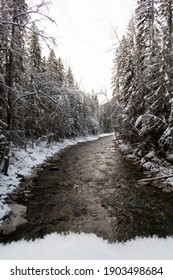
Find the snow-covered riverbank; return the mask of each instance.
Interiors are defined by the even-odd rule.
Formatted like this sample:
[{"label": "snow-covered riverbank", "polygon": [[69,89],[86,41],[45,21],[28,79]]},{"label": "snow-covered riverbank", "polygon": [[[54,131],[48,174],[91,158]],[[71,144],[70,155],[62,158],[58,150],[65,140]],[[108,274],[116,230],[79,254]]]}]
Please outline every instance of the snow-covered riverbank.
[{"label": "snow-covered riverbank", "polygon": [[[117,144],[117,146],[121,153],[123,154],[125,158],[130,160],[136,164],[141,167],[141,169],[146,176],[146,179],[151,178],[150,182],[149,182],[152,186],[160,188],[163,192],[168,193],[169,193],[173,192],[173,167],[172,169],[173,161],[173,154],[167,155],[167,157],[163,158],[159,158],[154,150],[152,150],[143,155],[141,150],[136,149],[129,144],[124,143],[119,140]],[[151,179],[154,178],[154,180]],[[147,185],[147,180],[146,183]]]},{"label": "snow-covered riverbank", "polygon": [[44,162],[48,158],[52,156],[52,155],[69,146],[71,146],[81,142],[89,141],[93,141],[101,137],[107,136],[112,134],[100,134],[96,136],[92,136],[78,137],[74,139],[66,139],[62,142],[53,142],[48,145],[46,141],[41,141],[36,145],[32,148],[27,147],[27,151],[20,149],[13,149],[10,165],[8,173],[9,176],[5,176],[0,173],[0,220],[8,213],[10,209],[9,209],[4,200],[9,193],[10,193],[19,185],[20,181],[18,174],[23,175],[29,175],[36,166]]},{"label": "snow-covered riverbank", "polygon": [[15,242],[5,245],[0,244],[0,259],[3,260],[42,260],[87,260],[114,260],[118,259],[127,260],[173,260],[173,238],[168,238],[164,239],[155,237],[151,238],[137,238],[134,240],[124,243],[115,243],[111,244],[93,234],[87,234],[81,233],[79,234],[71,233],[67,235],[62,235],[54,233],[44,237],[44,239],[37,239],[34,241],[21,241]]}]

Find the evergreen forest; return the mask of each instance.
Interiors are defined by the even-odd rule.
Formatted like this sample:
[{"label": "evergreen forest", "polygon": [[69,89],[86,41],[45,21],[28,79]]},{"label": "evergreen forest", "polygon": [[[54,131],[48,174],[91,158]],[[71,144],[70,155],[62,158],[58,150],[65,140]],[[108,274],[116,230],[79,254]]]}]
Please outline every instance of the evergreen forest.
[{"label": "evergreen forest", "polygon": [[[156,151],[158,155],[164,156],[172,152],[173,144],[173,29],[173,0],[138,0],[136,9],[134,14],[129,22],[127,30],[123,37],[119,39],[115,31],[115,47],[112,72],[112,99],[104,105],[99,106],[98,96],[94,91],[90,94],[83,91],[76,80],[71,66],[65,67],[62,58],[57,56],[53,39],[48,37],[32,18],[32,14],[41,14],[40,9],[47,3],[43,3],[30,8],[25,0],[1,0],[0,30],[0,164],[2,173],[7,174],[12,149],[14,145],[27,149],[27,145],[41,139],[45,139],[49,144],[53,141],[59,141],[65,138],[70,138],[81,135],[94,134],[101,132],[109,132],[114,129],[117,137],[127,143],[135,146],[137,152],[141,157],[151,150]],[[46,56],[43,55],[43,44],[47,45],[48,52]],[[53,23],[54,19],[48,18]]]},{"label": "evergreen forest", "polygon": [[[18,146],[24,149],[32,143],[33,147],[36,140],[46,140],[49,144],[53,141],[59,141],[65,138],[70,138],[81,135],[92,134],[96,134],[104,129],[104,109],[99,107],[97,95],[93,92],[89,94],[80,89],[70,66],[66,69],[61,57],[57,57],[55,50],[56,46],[54,39],[47,36],[44,31],[38,28],[36,21],[32,20],[32,14],[36,14],[39,18],[42,13],[42,8],[48,4],[43,1],[38,5],[31,7],[27,6],[27,1],[23,0],[1,0],[0,5],[0,108],[0,159],[1,173],[8,174],[9,160],[13,146]],[[48,49],[46,58],[43,54],[44,46]],[[53,24],[53,20],[45,14],[43,16]],[[110,127],[106,127],[105,130],[110,130]]]},{"label": "evergreen forest", "polygon": [[159,156],[164,156],[172,152],[173,144],[173,0],[138,0],[135,14],[130,21],[126,33],[119,42],[119,46],[116,49],[113,64],[113,73],[112,78],[113,94],[117,109],[114,118],[117,135],[127,143],[127,142],[137,147],[136,151],[141,156],[152,150],[156,151]]}]

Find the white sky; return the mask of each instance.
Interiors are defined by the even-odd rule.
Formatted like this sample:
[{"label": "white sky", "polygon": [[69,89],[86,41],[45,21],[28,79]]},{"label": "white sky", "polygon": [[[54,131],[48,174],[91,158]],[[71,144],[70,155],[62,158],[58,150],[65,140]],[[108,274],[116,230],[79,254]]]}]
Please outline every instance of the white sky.
[{"label": "white sky", "polygon": [[57,52],[57,56],[63,59],[65,66],[71,66],[74,74],[81,87],[90,93],[93,88],[96,92],[102,89],[107,89],[110,96],[111,88],[111,77],[112,61],[114,57],[113,51],[110,51],[114,42],[112,31],[112,27],[117,28],[120,37],[125,31],[129,20],[134,11],[137,0],[52,0],[52,6],[50,9],[49,15],[57,21],[58,29],[54,26],[49,27],[49,34],[53,35],[57,40],[58,45]]}]

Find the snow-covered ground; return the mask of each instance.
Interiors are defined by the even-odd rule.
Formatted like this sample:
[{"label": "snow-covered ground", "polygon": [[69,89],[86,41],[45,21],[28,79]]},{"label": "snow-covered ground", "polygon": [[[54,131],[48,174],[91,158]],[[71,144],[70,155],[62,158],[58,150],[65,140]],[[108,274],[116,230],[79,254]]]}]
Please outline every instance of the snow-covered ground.
[{"label": "snow-covered ground", "polygon": [[10,209],[8,207],[5,203],[4,200],[8,193],[12,192],[19,184],[20,180],[17,175],[18,174],[24,175],[28,175],[32,172],[33,168],[42,163],[48,158],[54,154],[65,148],[76,144],[80,142],[93,141],[101,137],[112,135],[111,134],[100,134],[96,136],[92,136],[78,137],[74,139],[66,139],[62,142],[52,142],[49,146],[46,141],[42,141],[38,142],[38,144],[34,146],[34,149],[27,146],[27,151],[20,149],[13,149],[10,165],[8,173],[9,176],[5,176],[0,173],[0,220],[8,213]]},{"label": "snow-covered ground", "polygon": [[[146,154],[142,157],[137,155],[135,150],[129,145],[131,144],[126,144],[122,142],[122,143],[119,144],[119,148],[122,154],[123,153],[126,157],[127,158],[133,160],[131,161],[136,161],[142,168],[144,170],[144,174],[147,174],[147,177],[165,177],[165,178],[166,179],[162,180],[162,186],[158,180],[158,186],[164,190],[165,187],[165,192],[173,192],[173,167],[172,169],[173,161],[173,154],[171,154],[164,160],[160,158],[158,158],[154,150],[152,150]],[[171,158],[171,163],[169,162],[170,160]],[[155,186],[157,186],[156,183]]]},{"label": "snow-covered ground", "polygon": [[0,259],[3,260],[42,260],[103,260],[125,260],[123,259],[130,260],[173,260],[173,238],[160,239],[155,237],[151,238],[137,238],[134,240],[124,243],[117,243],[111,244],[93,234],[87,234],[81,233],[79,234],[71,233],[67,235],[62,235],[54,233],[44,237],[44,239],[37,239],[34,241],[20,241],[5,245],[0,244]]}]

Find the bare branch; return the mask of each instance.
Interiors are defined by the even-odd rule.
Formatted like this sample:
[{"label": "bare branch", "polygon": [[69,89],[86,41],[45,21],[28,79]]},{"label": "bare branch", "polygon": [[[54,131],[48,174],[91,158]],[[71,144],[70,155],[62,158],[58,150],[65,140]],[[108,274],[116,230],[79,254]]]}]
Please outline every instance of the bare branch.
[{"label": "bare branch", "polygon": [[122,43],[121,40],[120,40],[118,35],[117,32],[113,26],[113,31],[117,40],[118,40],[119,46],[127,55],[128,53],[125,48],[122,47]]},{"label": "bare branch", "polygon": [[20,101],[22,99],[26,97],[35,95],[37,93],[33,92],[35,93],[28,93],[18,97],[12,104],[12,107],[14,107],[16,103]]},{"label": "bare branch", "polygon": [[55,39],[49,36],[44,35],[43,32],[45,31],[40,31],[38,32],[32,29],[31,27],[27,26],[27,24],[22,24],[11,21],[3,21],[1,22],[0,22],[3,26],[3,24],[6,25],[12,25],[19,26],[25,29],[29,30],[38,35],[44,39],[49,40],[49,41],[54,43]]},{"label": "bare branch", "polygon": [[18,14],[16,17],[19,17],[25,15],[34,14],[38,14],[42,16],[47,19],[53,23],[57,25],[56,21],[47,15],[41,12],[36,10],[37,11],[30,11],[23,13]]}]

